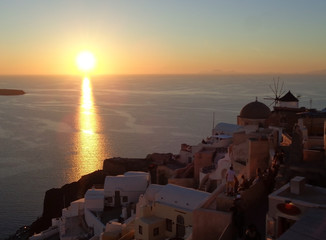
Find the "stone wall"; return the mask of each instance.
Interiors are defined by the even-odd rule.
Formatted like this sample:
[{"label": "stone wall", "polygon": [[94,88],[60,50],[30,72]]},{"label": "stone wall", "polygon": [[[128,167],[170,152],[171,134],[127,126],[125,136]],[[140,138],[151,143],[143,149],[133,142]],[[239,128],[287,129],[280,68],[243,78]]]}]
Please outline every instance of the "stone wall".
[{"label": "stone wall", "polygon": [[199,240],[203,239],[208,240],[214,240],[219,239],[219,238],[223,232],[226,227],[226,226],[230,224],[232,220],[232,213],[230,212],[225,212],[208,209],[200,208],[194,211],[193,216],[193,230],[192,239],[195,240]]},{"label": "stone wall", "polygon": [[236,162],[247,163],[248,159],[248,148],[249,144],[247,136],[245,132],[241,132],[237,133],[234,133],[233,136],[233,144],[231,145],[230,152],[231,163]]},{"label": "stone wall", "polygon": [[308,135],[311,136],[323,136],[324,128],[324,124],[325,118],[321,117],[307,117],[303,119],[303,123],[306,127],[308,131]]},{"label": "stone wall", "polygon": [[323,161],[324,157],[324,152],[316,150],[304,150],[303,153],[303,160],[306,162],[314,162]]},{"label": "stone wall", "polygon": [[250,139],[249,142],[249,158],[247,166],[247,175],[250,179],[251,178],[256,176],[256,171],[259,167],[262,171],[269,167],[269,162],[270,158],[269,153],[269,141],[266,139],[260,139],[262,140],[254,139]]},{"label": "stone wall", "polygon": [[210,166],[213,164],[213,158],[215,154],[216,150],[217,149],[206,149],[208,150],[203,149],[202,151],[195,153],[194,164],[194,178],[196,183],[199,183],[199,173],[203,167]]},{"label": "stone wall", "polygon": [[194,179],[192,178],[169,178],[168,181],[169,184],[174,184],[180,186],[189,188],[193,188],[194,184]]}]

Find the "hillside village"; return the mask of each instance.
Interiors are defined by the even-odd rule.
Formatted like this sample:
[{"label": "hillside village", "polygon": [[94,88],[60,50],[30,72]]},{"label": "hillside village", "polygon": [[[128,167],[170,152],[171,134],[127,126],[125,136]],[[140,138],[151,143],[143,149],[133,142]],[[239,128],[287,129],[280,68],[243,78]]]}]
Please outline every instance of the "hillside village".
[{"label": "hillside village", "polygon": [[72,202],[62,209],[61,216],[52,219],[52,226],[43,232],[32,235],[29,240],[48,239],[70,240],[74,239],[115,240],[139,239],[146,240],[175,239],[217,239],[221,240],[234,239],[278,239],[282,240],[299,239],[324,239],[326,234],[326,154],[326,109],[320,111],[299,106],[299,101],[290,91],[277,100],[272,110],[266,105],[256,99],[243,107],[237,117],[237,124],[219,123],[212,129],[211,135],[196,145],[181,144],[179,154],[153,154],[148,161],[133,159],[113,159],[105,162],[103,169],[107,171],[104,182],[87,190],[84,197]]}]

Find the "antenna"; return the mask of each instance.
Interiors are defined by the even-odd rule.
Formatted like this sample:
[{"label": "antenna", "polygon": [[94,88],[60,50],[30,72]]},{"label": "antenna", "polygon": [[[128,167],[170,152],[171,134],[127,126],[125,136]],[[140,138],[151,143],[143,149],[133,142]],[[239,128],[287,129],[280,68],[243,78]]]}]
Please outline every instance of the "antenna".
[{"label": "antenna", "polygon": [[309,102],[310,104],[310,109],[312,109],[312,98],[311,97]]}]

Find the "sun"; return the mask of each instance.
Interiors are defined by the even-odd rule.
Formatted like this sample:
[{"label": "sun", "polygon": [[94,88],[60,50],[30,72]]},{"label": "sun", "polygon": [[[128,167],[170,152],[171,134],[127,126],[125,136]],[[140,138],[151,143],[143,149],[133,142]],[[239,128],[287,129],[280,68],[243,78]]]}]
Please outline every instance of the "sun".
[{"label": "sun", "polygon": [[88,51],[82,51],[77,55],[76,62],[78,67],[81,71],[88,72],[94,69],[96,61],[94,56],[93,53],[92,53]]}]

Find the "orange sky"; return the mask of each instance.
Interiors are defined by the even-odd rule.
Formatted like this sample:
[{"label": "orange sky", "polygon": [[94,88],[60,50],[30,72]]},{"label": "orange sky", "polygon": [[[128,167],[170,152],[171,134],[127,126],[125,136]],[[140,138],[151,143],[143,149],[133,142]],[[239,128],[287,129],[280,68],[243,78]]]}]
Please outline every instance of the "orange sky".
[{"label": "orange sky", "polygon": [[0,47],[0,74],[80,74],[74,59],[81,50],[90,50],[96,57],[98,63],[92,74],[192,74],[205,73],[209,74],[248,73],[305,73],[326,69],[326,33],[325,29],[326,17],[322,9],[326,9],[326,1],[316,1],[312,4],[305,1],[286,1],[276,1],[265,3],[254,1],[249,4],[239,0],[231,3],[207,0],[206,4],[195,1],[181,1],[148,2],[142,6],[131,3],[99,1],[95,4],[88,1],[56,1],[52,3],[37,1],[30,3],[16,1],[0,2],[0,28],[1,32]]}]

